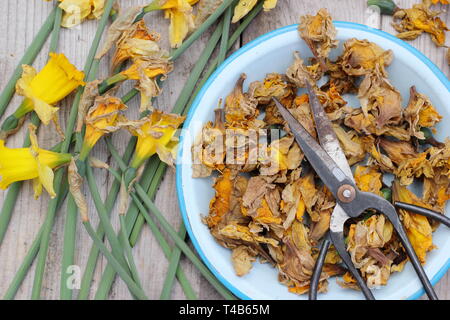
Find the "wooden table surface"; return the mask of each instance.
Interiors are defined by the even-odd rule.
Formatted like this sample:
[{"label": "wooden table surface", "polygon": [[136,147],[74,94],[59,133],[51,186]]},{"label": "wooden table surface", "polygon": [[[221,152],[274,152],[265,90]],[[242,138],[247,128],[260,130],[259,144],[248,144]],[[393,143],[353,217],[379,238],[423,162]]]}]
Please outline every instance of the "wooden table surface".
[{"label": "wooden table surface", "polygon": [[[0,88],[4,87],[20,58],[52,8],[52,3],[41,0],[2,0],[0,4],[2,22],[0,28]],[[45,218],[48,197],[45,193],[38,201],[33,200],[32,183],[24,183],[7,234],[0,248],[0,297],[3,296]],[[260,14],[243,34],[236,49],[263,34],[277,28],[298,22],[300,15],[313,13],[325,6],[336,20],[364,23],[375,23],[368,18],[366,0],[278,0],[277,8],[267,13]],[[148,228],[144,227],[141,237],[133,251],[145,291],[151,299],[158,299],[162,286],[168,263],[155,239]],[[206,32],[175,64],[175,68],[163,85],[163,93],[157,100],[158,107],[165,110],[171,110],[197,58],[208,39],[210,32]],[[63,225],[65,218],[65,204],[58,213],[52,233],[41,298],[58,300],[59,296],[61,254],[63,242]],[[81,70],[83,66],[98,23],[94,20],[85,22],[79,27],[62,30],[58,51],[63,53]],[[168,170],[157,195],[156,204],[176,229],[181,222],[175,188],[174,170]],[[449,77],[450,71],[445,58],[445,49],[436,47],[426,35],[410,43],[426,55]],[[185,272],[200,299],[217,299],[221,298],[209,284],[184,257],[182,263]],[[84,270],[91,244],[90,239],[80,222],[77,227],[76,264]],[[167,34],[168,22],[159,11],[146,15],[145,20],[150,28],[161,33],[163,46],[168,47]],[[39,140],[42,147],[49,147],[59,142],[53,126],[41,128],[39,135]],[[126,286],[120,279],[116,279],[110,294],[110,299],[130,299],[131,297]],[[112,183],[112,177],[104,171],[96,169],[96,178],[104,199]],[[34,264],[15,298],[30,299],[34,272]],[[450,274],[446,274],[436,286],[436,290],[441,299],[450,299]],[[102,272],[107,262],[102,257],[98,262],[90,297],[96,290]],[[104,161],[110,161],[105,144],[101,141],[97,145],[92,155]],[[113,141],[122,151],[130,137],[126,132],[114,134]],[[379,29],[396,34],[391,25],[391,17],[382,16],[379,20]],[[8,140],[8,146],[21,147],[25,130],[22,130]],[[33,65],[39,70],[45,64],[48,47],[48,42]],[[72,97],[68,97],[62,104],[61,123],[65,123],[67,119]],[[147,4],[150,0],[118,0],[122,7]],[[173,299],[185,299],[184,295],[177,282],[172,293]],[[396,0],[399,7],[409,7],[420,0]],[[88,197],[91,220],[97,226],[97,220],[93,203]],[[1,122],[21,101],[20,97],[15,97]],[[137,117],[137,98],[128,106],[134,110],[129,112],[130,116]],[[109,57],[102,62],[101,76],[105,78],[108,68]],[[450,13],[444,13],[440,16],[450,26]],[[117,212],[112,212],[113,222],[117,226]],[[7,192],[0,191],[0,204]],[[131,85],[127,84],[121,91],[128,90]]]}]

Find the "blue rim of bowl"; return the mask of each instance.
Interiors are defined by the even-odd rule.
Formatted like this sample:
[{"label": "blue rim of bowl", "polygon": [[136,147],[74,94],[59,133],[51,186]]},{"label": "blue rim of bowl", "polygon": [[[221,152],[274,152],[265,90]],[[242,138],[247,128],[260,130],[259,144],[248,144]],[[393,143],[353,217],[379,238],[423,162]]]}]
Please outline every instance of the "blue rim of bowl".
[{"label": "blue rim of bowl", "polygon": [[[201,89],[195,99],[185,121],[183,128],[188,128],[195,112],[199,105],[200,101],[211,84],[227,65],[244,53],[265,41],[284,33],[292,31],[297,29],[298,24],[293,24],[272,31],[260,36],[242,47],[227,58],[210,77]],[[243,293],[222,276],[220,272],[209,262],[202,250],[194,234],[190,224],[186,209],[184,196],[182,190],[182,166],[177,162],[176,169],[176,187],[180,209],[184,223],[194,246],[203,261],[221,283],[237,297],[244,300],[250,300],[252,299]],[[435,75],[450,92],[450,82],[441,70],[430,60],[423,54],[412,46],[389,33],[360,24],[351,22],[333,21],[336,27],[366,31],[370,32],[388,39],[405,48],[412,53],[430,68]],[[448,259],[431,280],[431,284],[435,285],[450,268],[450,259]],[[409,300],[419,299],[425,292],[422,288],[407,298]],[[180,160],[183,152],[183,145],[184,135],[181,134],[179,143],[178,158]]]}]

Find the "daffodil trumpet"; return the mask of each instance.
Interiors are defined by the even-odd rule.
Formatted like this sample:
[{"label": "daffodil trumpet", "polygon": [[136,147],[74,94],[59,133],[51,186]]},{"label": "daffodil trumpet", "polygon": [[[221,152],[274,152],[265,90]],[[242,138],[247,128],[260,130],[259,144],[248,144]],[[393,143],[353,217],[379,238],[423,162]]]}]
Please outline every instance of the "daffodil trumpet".
[{"label": "daffodil trumpet", "polygon": [[84,85],[84,73],[77,70],[63,54],[50,53],[50,59],[41,71],[37,72],[33,67],[26,65],[21,66],[23,70],[22,77],[17,81],[16,88],[16,92],[26,98],[23,101],[16,111],[6,119],[1,128],[1,136],[4,137],[9,133],[13,132],[18,129],[22,118],[31,111],[35,111],[41,121],[44,125],[48,125],[50,121],[55,119],[57,114],[58,108],[54,106],[81,85]]},{"label": "daffodil trumpet", "polygon": [[35,131],[36,131],[36,126],[29,124],[31,146],[28,148],[7,148],[4,141],[0,139],[0,189],[6,189],[10,184],[18,181],[33,180],[33,186],[35,193],[35,199],[41,195],[43,187],[53,199],[56,195],[53,186],[53,169],[66,164],[72,159],[71,154],[54,152],[39,148]]},{"label": "daffodil trumpet", "polygon": [[155,154],[157,154],[162,161],[170,165],[173,165],[174,159],[174,154],[177,143],[175,135],[178,128],[183,122],[186,117],[175,114],[167,114],[157,110],[155,111],[143,119],[135,121],[128,121],[122,124],[125,127],[129,130],[131,134],[137,136],[137,141],[133,158],[130,167],[136,169],[140,168],[145,161]]}]

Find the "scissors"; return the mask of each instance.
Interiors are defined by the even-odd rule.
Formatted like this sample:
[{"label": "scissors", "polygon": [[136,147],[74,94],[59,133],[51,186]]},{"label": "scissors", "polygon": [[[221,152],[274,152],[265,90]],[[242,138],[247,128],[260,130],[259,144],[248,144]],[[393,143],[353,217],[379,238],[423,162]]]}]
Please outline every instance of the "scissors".
[{"label": "scissors", "polygon": [[[392,224],[430,300],[439,300],[409,240],[393,204],[382,197],[372,193],[360,191],[355,184],[352,172],[329,119],[314,90],[306,80],[306,86],[308,93],[311,110],[314,117],[319,144],[277,99],[273,98],[280,113],[289,126],[295,139],[314,170],[336,199],[336,205],[330,219],[330,228],[320,248],[320,252],[314,268],[310,286],[309,299],[316,300],[319,280],[327,251],[332,243],[346,266],[356,281],[366,299],[375,300],[374,296],[359,272],[353,263],[344,243],[344,224],[348,219],[358,217],[368,209],[373,209],[385,215]],[[405,203],[398,202],[394,203],[399,208],[418,213],[440,221],[450,228],[450,219],[440,213]]]}]

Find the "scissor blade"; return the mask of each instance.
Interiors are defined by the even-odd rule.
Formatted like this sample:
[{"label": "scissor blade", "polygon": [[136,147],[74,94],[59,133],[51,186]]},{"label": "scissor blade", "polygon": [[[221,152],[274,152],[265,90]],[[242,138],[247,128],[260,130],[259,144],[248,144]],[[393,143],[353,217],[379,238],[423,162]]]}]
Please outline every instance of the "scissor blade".
[{"label": "scissor blade", "polygon": [[345,174],[334,160],[330,156],[315,140],[306,130],[290,113],[277,99],[273,98],[280,113],[291,129],[295,139],[299,145],[309,162],[324,183],[333,194],[337,198],[337,192],[339,187],[344,184],[348,184],[353,185],[352,179]]},{"label": "scissor blade", "polygon": [[319,140],[321,146],[331,157],[345,174],[354,181],[352,172],[345,155],[341,147],[330,120],[311,85],[306,80],[306,88],[308,93],[310,106],[312,111]]}]

